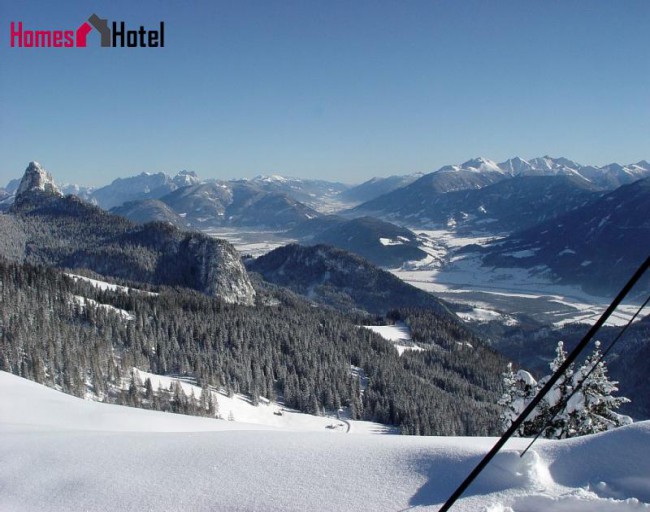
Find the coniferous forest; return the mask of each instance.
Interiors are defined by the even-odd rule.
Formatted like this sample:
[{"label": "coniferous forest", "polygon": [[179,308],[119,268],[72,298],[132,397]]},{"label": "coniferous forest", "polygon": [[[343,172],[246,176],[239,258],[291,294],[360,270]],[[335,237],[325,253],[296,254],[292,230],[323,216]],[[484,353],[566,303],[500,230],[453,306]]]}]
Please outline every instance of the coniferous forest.
[{"label": "coniferous forest", "polygon": [[[80,397],[90,393],[102,401],[194,414],[214,415],[219,406],[199,397],[187,400],[178,390],[152,390],[150,384],[133,381],[133,367],[158,374],[190,377],[204,388],[248,395],[254,404],[261,397],[283,401],[286,407],[313,414],[333,413],[340,407],[349,407],[352,417],[396,425],[405,434],[470,435],[496,434],[498,427],[498,399],[503,360],[450,318],[444,318],[425,310],[397,310],[379,321],[401,320],[410,325],[416,341],[431,348],[423,352],[407,351],[400,357],[391,343],[359,325],[377,322],[377,318],[361,314],[347,315],[325,307],[317,307],[291,292],[254,279],[258,298],[255,306],[230,304],[187,288],[149,287],[155,294],[138,291],[137,282],[128,292],[99,289],[84,281],[73,279],[60,270],[0,260],[0,368]],[[360,368],[364,382],[352,368]]]}]

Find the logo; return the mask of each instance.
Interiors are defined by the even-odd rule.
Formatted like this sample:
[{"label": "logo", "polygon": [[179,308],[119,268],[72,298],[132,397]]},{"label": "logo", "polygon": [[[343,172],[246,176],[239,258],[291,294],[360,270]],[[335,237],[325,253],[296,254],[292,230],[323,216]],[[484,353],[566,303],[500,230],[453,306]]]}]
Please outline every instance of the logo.
[{"label": "logo", "polygon": [[80,48],[87,48],[87,36],[94,28],[100,35],[100,47],[126,47],[130,48],[141,47],[156,47],[160,48],[165,46],[165,23],[161,21],[157,30],[147,30],[143,25],[136,29],[129,29],[124,21],[114,21],[109,25],[108,20],[93,14],[77,28],[69,30],[33,30],[26,28],[22,22],[11,22],[10,29],[10,47],[31,48],[40,47],[69,48],[73,47]]}]

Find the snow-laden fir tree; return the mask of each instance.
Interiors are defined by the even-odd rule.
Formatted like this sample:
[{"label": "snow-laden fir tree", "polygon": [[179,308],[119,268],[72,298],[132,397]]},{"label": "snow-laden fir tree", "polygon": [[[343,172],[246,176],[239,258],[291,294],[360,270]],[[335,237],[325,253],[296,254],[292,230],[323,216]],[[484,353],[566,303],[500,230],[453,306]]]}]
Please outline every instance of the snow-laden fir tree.
[{"label": "snow-laden fir tree", "polygon": [[[540,403],[542,421],[534,431],[534,436],[542,430],[542,437],[554,439],[561,439],[575,436],[573,429],[575,411],[567,409],[566,401],[574,389],[574,366],[572,363],[565,371]],[[549,364],[552,374],[544,377],[538,383],[538,391],[545,386],[553,374],[565,363],[567,355],[563,342],[559,340],[556,350],[556,356]]]},{"label": "snow-laden fir tree", "polygon": [[[508,430],[516,418],[520,415],[536,394],[538,387],[537,382],[531,374],[524,370],[520,370],[516,373],[513,372],[512,364],[509,362],[506,372],[502,373],[505,392],[497,403],[503,408],[500,415],[501,428],[504,432]],[[527,436],[534,435],[534,430],[542,419],[538,407],[528,417],[526,422],[524,422],[515,433],[519,436]]]},{"label": "snow-laden fir tree", "polygon": [[[595,433],[631,423],[631,418],[614,412],[623,404],[629,402],[628,398],[612,396],[618,389],[615,382],[609,380],[605,364],[601,360],[600,343],[596,342],[595,350],[577,371],[571,365],[517,430],[516,435],[528,437],[536,435],[541,432],[542,437],[560,439]],[[500,417],[502,430],[506,431],[552,376],[547,376],[537,381],[527,372],[523,370],[514,373],[510,364],[503,375],[504,393],[498,403],[503,409]],[[566,352],[563,344],[560,340],[556,349],[556,357],[549,365],[554,374],[566,360]]]},{"label": "snow-laden fir tree", "polygon": [[571,428],[575,435],[581,435],[606,431],[633,422],[629,416],[621,415],[615,411],[622,405],[631,401],[625,397],[616,397],[612,394],[618,390],[618,382],[609,380],[605,363],[600,360],[602,354],[600,350],[600,342],[597,341],[594,351],[581,368],[575,374],[573,378],[573,385],[577,386],[579,382],[583,382],[582,386],[568,402],[566,408],[573,419]]}]

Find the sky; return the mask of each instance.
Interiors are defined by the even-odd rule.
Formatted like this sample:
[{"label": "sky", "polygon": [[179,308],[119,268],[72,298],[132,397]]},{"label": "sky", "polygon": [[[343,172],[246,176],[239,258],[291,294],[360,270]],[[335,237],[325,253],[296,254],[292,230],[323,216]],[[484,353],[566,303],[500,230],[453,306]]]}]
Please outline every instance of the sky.
[{"label": "sky", "polygon": [[[344,0],[121,1],[70,0],[61,2],[0,0],[0,186],[22,175],[29,161],[38,160],[59,182],[99,186],[141,172],[192,170],[204,178],[230,179],[270,173],[357,183],[375,176],[428,172],[481,155],[499,162],[511,157],[564,156],[584,164],[630,163],[650,158],[650,48],[647,37],[650,1],[559,0],[535,1],[434,0],[424,1]],[[87,48],[10,48],[10,23],[22,21],[25,30],[74,30],[93,13],[111,21],[124,21],[128,29],[155,29],[165,21],[165,48],[100,48],[98,32],[90,32]]]}]

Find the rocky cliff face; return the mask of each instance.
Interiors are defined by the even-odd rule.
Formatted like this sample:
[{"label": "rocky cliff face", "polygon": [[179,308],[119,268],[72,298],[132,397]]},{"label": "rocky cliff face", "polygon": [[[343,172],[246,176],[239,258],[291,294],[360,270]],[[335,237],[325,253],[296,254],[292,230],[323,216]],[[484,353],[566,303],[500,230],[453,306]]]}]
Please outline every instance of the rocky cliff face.
[{"label": "rocky cliff face", "polygon": [[50,195],[63,196],[55,184],[51,174],[46,171],[37,161],[30,162],[18,187],[15,198],[16,202],[23,200],[29,195],[33,193],[44,193]]},{"label": "rocky cliff face", "polygon": [[197,235],[187,238],[187,252],[190,254],[197,272],[197,287],[206,294],[221,297],[225,302],[247,305],[253,305],[255,301],[255,291],[250,281],[247,273],[235,248],[227,242],[222,240],[210,239],[202,235]]}]

